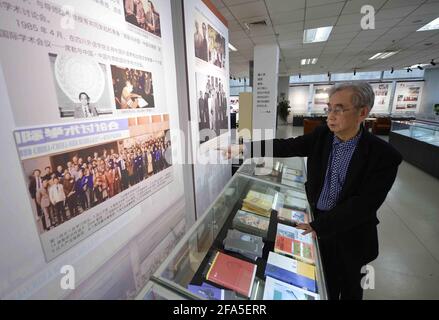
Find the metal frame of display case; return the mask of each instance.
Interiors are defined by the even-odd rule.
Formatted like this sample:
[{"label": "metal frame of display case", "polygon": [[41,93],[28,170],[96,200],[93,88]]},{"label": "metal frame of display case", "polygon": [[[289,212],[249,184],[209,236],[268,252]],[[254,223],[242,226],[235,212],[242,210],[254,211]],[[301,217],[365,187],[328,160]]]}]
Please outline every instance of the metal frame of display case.
[{"label": "metal frame of display case", "polygon": [[[208,248],[201,252],[196,263],[197,267],[190,271],[195,273],[190,277],[191,279],[199,273],[210,254],[216,240],[223,228],[227,225],[226,222],[236,213],[236,209],[240,202],[246,194],[245,190],[256,182],[258,186],[265,187],[269,186],[286,190],[293,190],[305,193],[304,189],[299,189],[272,181],[263,178],[241,173],[238,171],[226,185],[201,218],[196,221],[177,244],[170,254],[151,277],[151,281],[160,285],[173,291],[178,295],[190,299],[199,299],[203,300],[203,298],[192,293],[186,288],[175,281],[168,279],[164,276],[175,265],[174,262],[179,260],[181,252],[189,251],[181,256],[190,261],[191,247],[196,236],[197,246],[200,246],[198,237],[201,228],[208,228],[209,238]],[[315,263],[316,271],[316,281],[319,295],[322,300],[327,299],[327,291],[318,242],[313,238],[314,245],[316,250],[316,259]],[[263,290],[258,290],[265,281],[262,279],[255,278],[255,284],[251,295],[251,299],[262,299]],[[287,166],[288,168],[299,169],[305,172],[305,166],[302,158],[300,158],[301,168]],[[312,213],[308,205],[307,212],[312,220],[313,218]],[[228,191],[235,187],[235,191],[232,196]],[[227,197],[232,197],[232,200],[225,204]],[[221,210],[223,205],[228,205],[227,210]],[[258,258],[259,263],[265,263]],[[288,163],[287,159],[280,160]]]}]

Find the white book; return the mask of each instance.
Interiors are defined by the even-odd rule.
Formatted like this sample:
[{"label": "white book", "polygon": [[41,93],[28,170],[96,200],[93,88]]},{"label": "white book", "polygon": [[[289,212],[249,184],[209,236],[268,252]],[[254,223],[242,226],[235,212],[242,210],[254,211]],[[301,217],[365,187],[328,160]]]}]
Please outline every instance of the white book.
[{"label": "white book", "polygon": [[137,99],[139,108],[143,108],[147,106],[148,106],[148,104],[146,100],[145,100],[141,97]]},{"label": "white book", "polygon": [[286,196],[284,200],[284,205],[291,207],[297,208],[299,210],[306,211],[307,205],[307,201],[302,199]]},{"label": "white book", "polygon": [[282,184],[293,187],[299,189],[303,189],[303,185],[302,183],[294,182],[294,181],[282,178],[281,183]]},{"label": "white book", "polygon": [[307,198],[306,193],[302,192],[300,192],[292,190],[287,190],[286,195],[291,197],[298,198],[303,200],[307,200]]},{"label": "white book", "polygon": [[284,168],[284,173],[285,173],[297,176],[302,176],[302,171],[297,169]]},{"label": "white book", "polygon": [[270,175],[273,171],[273,169],[272,168],[260,167],[262,168],[256,167],[254,173],[257,176],[261,176]]},{"label": "white book", "polygon": [[303,182],[304,180],[305,179],[301,176],[298,176],[286,173],[285,171],[282,176],[283,179],[285,179],[297,182]]}]

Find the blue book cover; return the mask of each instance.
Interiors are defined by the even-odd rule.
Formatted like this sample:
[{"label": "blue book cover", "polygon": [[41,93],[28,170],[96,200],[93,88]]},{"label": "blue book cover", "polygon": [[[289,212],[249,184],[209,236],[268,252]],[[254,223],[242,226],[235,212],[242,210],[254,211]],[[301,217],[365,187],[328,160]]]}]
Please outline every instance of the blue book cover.
[{"label": "blue book cover", "polygon": [[224,300],[224,290],[215,287],[206,283],[202,283],[202,285],[201,286],[195,285],[188,285],[188,290],[196,295],[204,298],[210,300]]}]

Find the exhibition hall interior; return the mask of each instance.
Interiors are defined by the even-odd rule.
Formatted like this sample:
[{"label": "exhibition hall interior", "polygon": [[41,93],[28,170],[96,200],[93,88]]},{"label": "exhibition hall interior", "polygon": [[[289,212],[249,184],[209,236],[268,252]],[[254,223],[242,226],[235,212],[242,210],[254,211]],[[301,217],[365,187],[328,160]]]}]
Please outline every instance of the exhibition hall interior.
[{"label": "exhibition hall interior", "polygon": [[439,0],[41,0],[29,1],[9,0],[0,2],[0,140],[3,164],[0,174],[0,300],[217,300],[241,301],[268,300],[439,300],[439,143]]}]

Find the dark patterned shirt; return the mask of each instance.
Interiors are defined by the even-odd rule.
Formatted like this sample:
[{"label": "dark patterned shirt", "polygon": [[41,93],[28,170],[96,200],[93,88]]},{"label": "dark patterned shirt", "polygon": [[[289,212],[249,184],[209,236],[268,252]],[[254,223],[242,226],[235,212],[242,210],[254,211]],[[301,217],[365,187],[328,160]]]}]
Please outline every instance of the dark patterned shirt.
[{"label": "dark patterned shirt", "polygon": [[332,209],[336,206],[340,193],[344,185],[346,176],[351,159],[361,136],[362,130],[353,138],[344,142],[334,135],[333,141],[324,183],[317,205],[317,209],[324,211],[328,211]]}]

